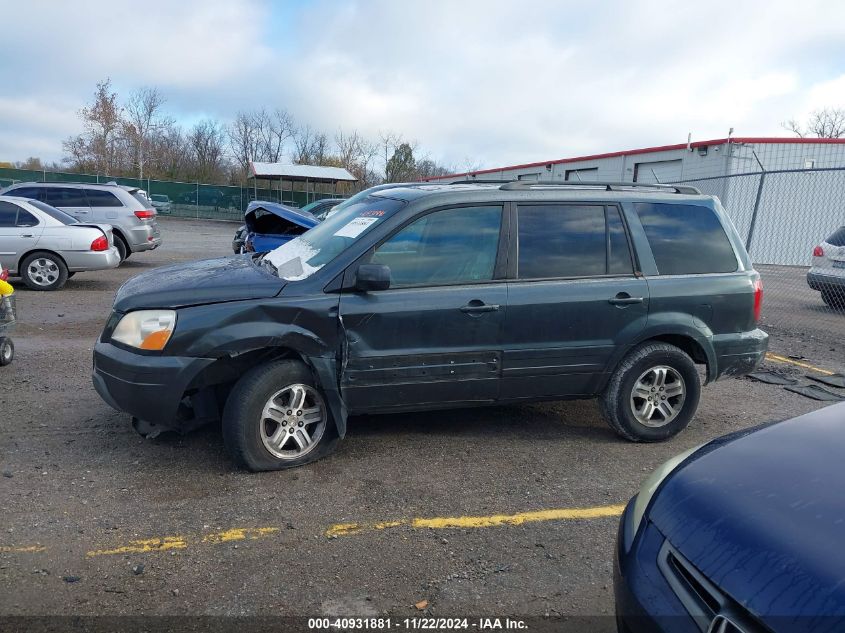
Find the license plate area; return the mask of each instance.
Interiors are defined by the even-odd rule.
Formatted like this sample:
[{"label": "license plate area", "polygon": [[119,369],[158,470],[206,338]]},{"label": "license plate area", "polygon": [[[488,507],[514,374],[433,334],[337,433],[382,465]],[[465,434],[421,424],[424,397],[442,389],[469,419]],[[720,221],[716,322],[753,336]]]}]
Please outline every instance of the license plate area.
[{"label": "license plate area", "polygon": [[845,261],[833,261],[832,263],[832,267],[835,268],[841,269],[845,269]]}]

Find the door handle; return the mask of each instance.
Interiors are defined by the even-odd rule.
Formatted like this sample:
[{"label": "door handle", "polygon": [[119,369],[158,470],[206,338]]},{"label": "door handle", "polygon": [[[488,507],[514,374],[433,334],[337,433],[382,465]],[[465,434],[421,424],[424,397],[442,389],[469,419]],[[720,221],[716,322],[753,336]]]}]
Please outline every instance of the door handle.
[{"label": "door handle", "polygon": [[32,238],[35,236],[32,234],[23,234],[19,237],[26,238]]},{"label": "door handle", "polygon": [[639,304],[644,302],[644,297],[632,297],[627,293],[623,292],[618,294],[613,298],[609,299],[608,302],[613,305],[622,306],[630,305],[635,304]]},{"label": "door handle", "polygon": [[471,315],[489,312],[494,312],[500,310],[500,305],[496,304],[486,304],[479,300],[473,299],[466,305],[461,307],[460,311]]}]

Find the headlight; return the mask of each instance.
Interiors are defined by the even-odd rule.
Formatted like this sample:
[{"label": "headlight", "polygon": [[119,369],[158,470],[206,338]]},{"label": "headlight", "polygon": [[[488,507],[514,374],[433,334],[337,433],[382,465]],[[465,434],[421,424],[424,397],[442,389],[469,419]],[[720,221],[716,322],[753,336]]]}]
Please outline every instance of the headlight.
[{"label": "headlight", "polygon": [[111,339],[132,347],[147,350],[162,350],[168,341],[175,327],[176,321],[176,312],[171,310],[140,310],[127,313],[120,321],[113,331]]},{"label": "headlight", "polygon": [[664,479],[670,474],[689,456],[703,446],[702,444],[671,458],[656,469],[646,478],[642,484],[634,504],[632,519],[633,521],[633,533],[636,534],[646,509],[654,493]]}]

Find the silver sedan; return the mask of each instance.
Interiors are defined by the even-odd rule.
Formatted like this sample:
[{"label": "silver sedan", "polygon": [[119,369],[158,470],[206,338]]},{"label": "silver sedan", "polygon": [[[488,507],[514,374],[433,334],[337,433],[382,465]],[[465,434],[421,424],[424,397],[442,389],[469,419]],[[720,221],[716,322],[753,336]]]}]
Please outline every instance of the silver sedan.
[{"label": "silver sedan", "polygon": [[0,264],[9,270],[10,276],[19,276],[27,286],[34,290],[55,290],[63,287],[69,277],[77,272],[113,268],[119,265],[120,257],[113,240],[112,227],[107,224],[87,224],[78,222],[76,218],[40,201],[10,196],[0,196]]}]

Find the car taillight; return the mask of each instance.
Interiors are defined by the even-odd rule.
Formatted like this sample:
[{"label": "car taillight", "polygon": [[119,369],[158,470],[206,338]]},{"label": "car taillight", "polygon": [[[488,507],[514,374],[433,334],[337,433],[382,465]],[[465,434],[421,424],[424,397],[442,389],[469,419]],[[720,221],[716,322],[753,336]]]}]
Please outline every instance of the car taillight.
[{"label": "car taillight", "polygon": [[105,251],[109,249],[108,240],[106,236],[100,236],[94,240],[91,244],[90,249],[92,251]]},{"label": "car taillight", "polygon": [[762,280],[758,278],[754,282],[754,301],[753,314],[755,323],[758,323],[760,319],[763,299],[763,287]]},{"label": "car taillight", "polygon": [[137,217],[142,220],[152,219],[157,213],[153,210],[140,210],[133,212]]},{"label": "car taillight", "polygon": [[813,256],[816,257],[823,257],[824,255],[824,249],[820,246],[815,246],[814,250],[813,251]]},{"label": "car taillight", "polygon": [[0,268],[0,280],[5,281],[9,280],[8,279],[9,274],[8,269],[3,269],[1,265]]}]

